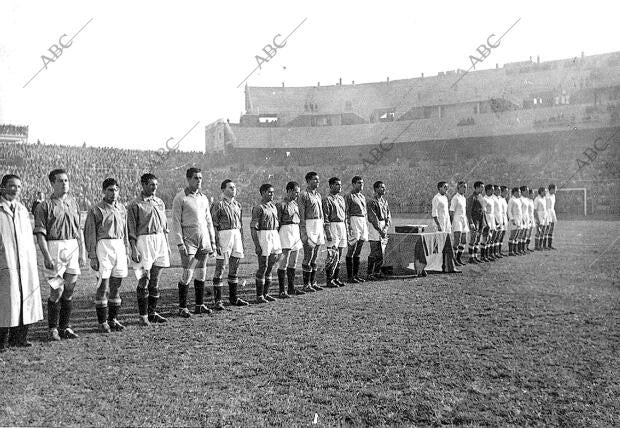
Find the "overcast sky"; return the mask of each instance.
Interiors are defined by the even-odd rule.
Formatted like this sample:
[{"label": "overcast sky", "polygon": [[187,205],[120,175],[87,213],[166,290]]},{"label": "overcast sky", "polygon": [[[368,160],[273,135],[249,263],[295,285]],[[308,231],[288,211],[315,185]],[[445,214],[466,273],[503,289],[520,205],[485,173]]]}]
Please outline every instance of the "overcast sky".
[{"label": "overcast sky", "polygon": [[[306,19],[271,60],[247,80],[250,86],[299,86],[335,84],[341,76],[344,83],[359,83],[407,78],[470,67],[469,55],[493,33],[499,36],[518,19],[522,18],[478,69],[540,56],[540,61],[604,53],[620,51],[619,1],[529,1],[510,2],[488,1],[395,2],[361,1],[228,1],[224,2],[184,1],[165,2],[143,1],[32,1],[2,0],[0,7],[0,123],[29,125],[31,143],[39,139],[47,143],[159,149],[171,137],[178,139],[200,120],[200,124],[187,135],[180,148],[186,150],[204,149],[204,126],[222,117],[237,123],[244,108],[244,88],[236,86],[257,66],[255,58],[278,32],[283,38]],[[48,50],[65,33],[64,44],[86,25],[57,59],[43,67],[42,55],[54,58]],[[24,87],[40,69],[44,69]]]}]

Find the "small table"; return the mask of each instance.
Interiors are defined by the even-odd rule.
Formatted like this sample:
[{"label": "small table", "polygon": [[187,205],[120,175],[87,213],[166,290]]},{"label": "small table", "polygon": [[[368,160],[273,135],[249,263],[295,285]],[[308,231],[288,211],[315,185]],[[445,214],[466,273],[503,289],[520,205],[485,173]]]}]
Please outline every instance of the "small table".
[{"label": "small table", "polygon": [[391,267],[394,275],[420,275],[426,271],[436,273],[455,273],[453,258],[453,252],[450,233],[446,232],[429,232],[427,233],[391,233],[385,251],[384,264],[387,268]]}]

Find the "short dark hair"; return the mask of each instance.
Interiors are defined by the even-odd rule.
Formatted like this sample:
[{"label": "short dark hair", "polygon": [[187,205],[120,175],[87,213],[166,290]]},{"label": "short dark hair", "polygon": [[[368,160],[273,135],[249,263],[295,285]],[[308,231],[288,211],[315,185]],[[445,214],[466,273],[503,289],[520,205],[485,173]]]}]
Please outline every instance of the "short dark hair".
[{"label": "short dark hair", "polygon": [[485,185],[485,191],[492,190],[494,190],[494,185],[490,184],[486,184],[488,185]]},{"label": "short dark hair", "polygon": [[556,185],[554,184],[549,184],[548,189],[549,190],[556,189]]},{"label": "short dark hair", "polygon": [[513,195],[520,191],[520,188],[518,187],[513,187],[511,190],[511,194],[513,194]]},{"label": "short dark hair", "polygon": [[439,189],[443,187],[446,183],[445,181],[439,181],[437,184],[437,189]]},{"label": "short dark hair", "polygon": [[51,171],[48,175],[48,180],[49,178],[50,183],[54,183],[56,179],[56,176],[60,174],[67,174],[66,170],[61,168],[59,169],[55,169]]},{"label": "short dark hair", "polygon": [[301,187],[298,185],[300,184],[295,181],[291,181],[287,183],[285,189],[287,192],[291,190],[294,190],[297,186],[297,188]]},{"label": "short dark hair", "polygon": [[305,177],[305,181],[307,182],[311,180],[312,178],[317,177],[318,177],[318,173],[314,172],[315,171],[311,171],[307,173],[306,173]]},{"label": "short dark hair", "polygon": [[328,184],[331,186],[333,185],[338,181],[340,181],[341,182],[340,178],[336,177],[332,177],[328,180]]},{"label": "short dark hair", "polygon": [[2,188],[5,188],[8,183],[9,180],[13,179],[17,179],[21,181],[21,179],[18,175],[14,174],[7,174],[2,177],[0,184],[1,189]]},{"label": "short dark hair", "polygon": [[265,193],[269,188],[273,188],[273,186],[271,184],[267,183],[260,185],[259,191],[261,194]]},{"label": "short dark hair", "polygon": [[494,190],[500,190],[500,186],[498,185],[492,185],[494,186]]},{"label": "short dark hair", "polygon": [[103,190],[104,190],[113,185],[115,185],[118,187],[120,187],[118,181],[114,178],[106,178],[103,182],[102,186]]},{"label": "short dark hair", "polygon": [[354,184],[360,181],[362,181],[362,177],[357,175],[352,178],[351,183]]},{"label": "short dark hair", "polygon": [[141,184],[146,184],[151,180],[157,180],[157,178],[154,174],[150,173],[146,173],[142,175],[140,180]]},{"label": "short dark hair", "polygon": [[201,169],[196,167],[191,167],[187,169],[186,174],[186,178],[189,179],[195,174],[201,172]]},{"label": "short dark hair", "polygon": [[465,181],[460,181],[457,183],[457,187],[458,187],[462,185],[466,185],[468,183]]},{"label": "short dark hair", "polygon": [[546,187],[542,186],[540,188],[539,186],[538,193],[539,195],[543,195],[544,194],[546,189],[544,188]]},{"label": "short dark hair", "polygon": [[528,190],[529,190],[527,186],[524,185],[520,187],[521,194],[522,193],[528,192]]},{"label": "short dark hair", "polygon": [[481,181],[477,181],[475,182],[473,187],[476,188],[482,187],[485,184]]},{"label": "short dark hair", "polygon": [[507,186],[503,185],[502,186],[501,184],[500,189],[502,192],[508,189]]},{"label": "short dark hair", "polygon": [[373,183],[373,190],[377,189],[378,188],[380,187],[378,186],[384,185],[384,182],[380,181],[375,181],[377,182]]},{"label": "short dark hair", "polygon": [[234,182],[230,179],[226,179],[224,180],[223,180],[220,187],[221,187],[221,190],[225,190],[228,184]]}]

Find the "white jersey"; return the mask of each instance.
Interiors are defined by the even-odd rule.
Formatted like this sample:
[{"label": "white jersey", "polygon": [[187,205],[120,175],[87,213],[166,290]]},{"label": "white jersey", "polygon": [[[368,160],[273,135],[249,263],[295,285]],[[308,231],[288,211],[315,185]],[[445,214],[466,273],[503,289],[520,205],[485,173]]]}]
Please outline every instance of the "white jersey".
[{"label": "white jersey", "polygon": [[520,229],[523,225],[523,219],[522,202],[520,198],[512,197],[507,204],[507,216],[510,222],[512,228]]},{"label": "white jersey", "polygon": [[535,199],[533,204],[535,212],[537,213],[538,219],[539,224],[543,226],[547,225],[549,223],[549,219],[546,207],[546,203],[545,198],[539,195]]},{"label": "white jersey", "polygon": [[437,193],[432,200],[432,204],[431,217],[437,217],[442,232],[451,232],[451,227],[448,209],[448,199],[446,195],[442,195],[439,193]]},{"label": "white jersey", "polygon": [[507,210],[508,208],[508,203],[505,198],[500,196],[499,198],[501,207],[502,207],[502,217],[503,215],[502,223],[506,228],[508,224]]},{"label": "white jersey", "polygon": [[495,222],[498,227],[502,227],[504,225],[503,221],[504,215],[502,211],[502,206],[500,201],[500,197],[496,195],[492,195],[492,199],[494,206],[494,210]]},{"label": "white jersey", "polygon": [[528,197],[527,200],[528,214],[530,223],[530,227],[534,226],[535,224],[534,211],[534,200]]},{"label": "white jersey", "polygon": [[545,196],[546,206],[547,211],[549,216],[549,220],[552,224],[553,223],[557,222],[557,219],[555,209],[555,194],[550,194],[550,193]]},{"label": "white jersey", "polygon": [[522,215],[524,227],[528,228],[530,225],[529,208],[528,210],[529,205],[527,197],[521,196],[520,198],[522,211]]},{"label": "white jersey", "polygon": [[469,227],[467,219],[466,210],[466,197],[458,193],[452,197],[450,205],[449,211],[453,213],[453,217],[452,228],[454,232],[469,232]]},{"label": "white jersey", "polygon": [[483,207],[487,224],[491,230],[496,230],[495,212],[495,207],[493,199],[493,196],[484,195],[483,200],[484,202]]}]

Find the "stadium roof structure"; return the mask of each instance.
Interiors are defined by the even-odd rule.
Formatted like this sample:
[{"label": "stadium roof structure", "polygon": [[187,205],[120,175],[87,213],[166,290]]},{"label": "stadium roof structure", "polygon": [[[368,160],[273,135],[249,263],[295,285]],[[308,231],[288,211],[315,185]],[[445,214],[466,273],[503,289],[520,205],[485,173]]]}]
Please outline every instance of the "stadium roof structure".
[{"label": "stadium roof structure", "polygon": [[527,94],[547,91],[554,87],[571,88],[590,81],[595,88],[617,85],[620,74],[620,52],[578,57],[542,62],[538,59],[511,63],[488,70],[472,71],[463,76],[466,71],[460,70],[441,72],[434,76],[397,80],[358,84],[321,85],[301,87],[261,87],[245,86],[246,115],[280,114],[289,118],[305,114],[333,114],[350,112],[369,120],[374,112],[392,108],[397,118],[413,107],[466,103],[499,96],[512,98],[519,101]]}]

